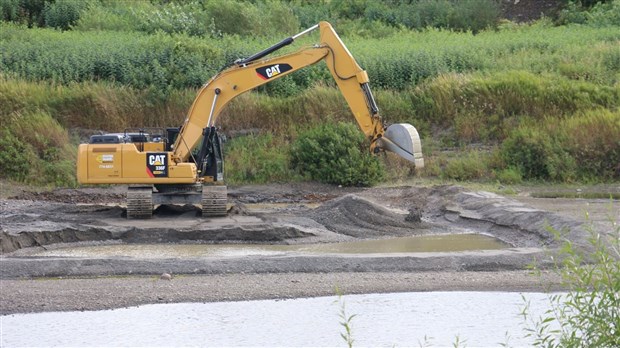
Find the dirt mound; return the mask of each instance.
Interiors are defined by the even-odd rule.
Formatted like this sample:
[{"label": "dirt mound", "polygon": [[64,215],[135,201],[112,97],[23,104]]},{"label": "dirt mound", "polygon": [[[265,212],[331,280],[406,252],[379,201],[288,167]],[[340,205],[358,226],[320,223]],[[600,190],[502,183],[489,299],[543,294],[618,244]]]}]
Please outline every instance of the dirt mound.
[{"label": "dirt mound", "polygon": [[331,231],[355,237],[362,238],[380,237],[386,235],[395,236],[420,234],[415,231],[425,228],[422,223],[409,221],[407,214],[401,214],[388,209],[371,201],[353,194],[349,194],[328,202],[312,211],[310,217],[324,226]]},{"label": "dirt mound", "polygon": [[36,192],[30,191],[25,191],[15,196],[8,198],[11,199],[37,201],[45,201],[76,204],[74,203],[85,203],[89,204],[98,203],[119,203],[125,200],[125,196],[124,192],[117,190],[93,189],[86,188],[82,189],[58,189],[51,191]]}]

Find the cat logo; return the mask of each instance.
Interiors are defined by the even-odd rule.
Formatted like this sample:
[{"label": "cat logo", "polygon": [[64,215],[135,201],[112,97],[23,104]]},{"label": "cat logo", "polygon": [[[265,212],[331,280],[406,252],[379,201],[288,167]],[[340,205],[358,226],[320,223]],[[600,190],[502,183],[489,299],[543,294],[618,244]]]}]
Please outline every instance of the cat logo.
[{"label": "cat logo", "polygon": [[278,74],[280,74],[279,64],[277,64],[272,67],[265,70],[266,73],[270,78]]},{"label": "cat logo", "polygon": [[146,171],[148,176],[152,178],[157,177],[168,177],[168,168],[167,163],[168,157],[167,153],[148,153],[146,157],[147,161],[147,166]]},{"label": "cat logo", "polygon": [[279,64],[275,64],[258,68],[256,70],[257,74],[261,79],[266,80],[279,75],[288,71],[292,70],[292,67],[288,64],[283,63]]},{"label": "cat logo", "polygon": [[166,155],[150,155],[148,156],[149,160],[149,164],[151,165],[160,166],[164,164]]}]

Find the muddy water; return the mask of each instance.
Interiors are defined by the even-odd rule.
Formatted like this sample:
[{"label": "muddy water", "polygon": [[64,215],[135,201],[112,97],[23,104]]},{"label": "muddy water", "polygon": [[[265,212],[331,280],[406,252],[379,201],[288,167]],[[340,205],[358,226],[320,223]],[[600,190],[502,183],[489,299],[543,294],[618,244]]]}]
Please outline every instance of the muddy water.
[{"label": "muddy water", "polygon": [[279,255],[295,253],[306,254],[353,254],[435,252],[450,252],[476,250],[492,250],[505,248],[510,246],[492,237],[478,234],[454,234],[447,235],[408,237],[379,240],[369,240],[350,242],[295,245],[226,244],[202,244],[198,245],[172,244],[120,244],[110,245],[60,248],[36,252],[29,255],[44,257],[88,257],[92,258],[109,257],[154,258],[187,258],[230,257],[260,255]]},{"label": "muddy water", "polygon": [[[343,331],[339,316],[341,305],[335,296],[306,299],[208,303],[162,304],[103,311],[83,312],[57,312],[0,316],[2,327],[0,346],[12,347],[23,346],[289,346],[347,346],[340,336]],[[415,293],[349,295],[342,298],[347,315],[356,315],[350,322],[355,346],[452,346],[458,336],[462,346],[494,347],[504,344],[511,346],[531,346],[531,341],[523,337],[523,319],[519,314],[525,303],[520,293],[488,292],[431,292]],[[536,319],[549,308],[548,294],[526,293],[523,297],[530,301],[529,313]]]}]

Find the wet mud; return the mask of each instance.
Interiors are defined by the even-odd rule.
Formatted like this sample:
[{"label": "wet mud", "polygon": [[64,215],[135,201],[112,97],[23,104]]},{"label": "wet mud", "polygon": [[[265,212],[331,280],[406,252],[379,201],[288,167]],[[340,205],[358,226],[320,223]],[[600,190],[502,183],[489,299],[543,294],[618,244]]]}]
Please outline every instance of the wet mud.
[{"label": "wet mud", "polygon": [[[229,198],[230,214],[224,218],[203,219],[198,209],[191,206],[160,206],[151,220],[130,220],[125,217],[125,210],[118,202],[118,188],[108,193],[105,189],[85,189],[81,194],[91,198],[80,198],[80,190],[61,191],[39,195],[33,199],[2,199],[0,242],[2,252],[0,277],[5,279],[23,277],[99,275],[156,274],[163,268],[170,272],[190,274],[308,272],[466,271],[477,270],[490,271],[524,269],[536,258],[544,268],[546,255],[558,245],[549,229],[565,230],[576,246],[587,248],[586,235],[580,222],[558,214],[534,208],[518,201],[487,192],[470,192],[455,186],[342,189],[325,186],[270,186],[232,188]],[[451,252],[378,253],[370,255],[338,253],[316,255],[299,252],[271,255],[241,255],[237,257],[193,259],[188,257],[152,258],[131,258],[101,255],[92,257],[33,256],[32,251],[117,243],[158,244],[164,243],[183,244],[216,243],[295,244],[340,243],[404,237],[481,233],[495,238],[508,247],[500,250],[482,250]]]}]

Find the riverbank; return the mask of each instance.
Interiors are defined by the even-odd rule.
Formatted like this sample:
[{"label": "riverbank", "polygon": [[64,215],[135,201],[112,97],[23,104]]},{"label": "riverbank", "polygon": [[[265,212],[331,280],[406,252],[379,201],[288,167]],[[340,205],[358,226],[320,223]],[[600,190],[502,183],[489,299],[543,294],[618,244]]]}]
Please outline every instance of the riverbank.
[{"label": "riverbank", "polygon": [[[15,198],[1,200],[2,242],[4,252],[0,258],[1,314],[34,312],[109,309],[153,303],[236,301],[324,296],[334,295],[338,289],[344,294],[428,291],[496,291],[537,292],[560,290],[561,280],[549,271],[548,255],[559,246],[546,227],[570,231],[566,236],[579,248],[588,248],[583,216],[587,211],[592,222],[600,226],[611,217],[618,219],[620,212],[610,199],[570,198],[535,198],[524,190],[509,198],[484,191],[453,186],[408,186],[361,189],[312,184],[231,187],[228,195],[231,212],[227,218],[204,220],[191,208],[158,209],[152,220],[127,220],[123,215],[124,207],[117,202],[123,196],[119,187],[18,193]],[[492,237],[508,245],[505,249],[452,252],[390,253],[379,250],[374,254],[319,254],[292,252],[273,254],[156,256],[143,254],[138,257],[112,253],[86,256],[59,256],[49,252],[67,250],[81,251],[84,246],[160,245],[197,244],[248,243],[267,246],[280,245],[340,244],[351,242],[447,234],[477,233]],[[535,261],[543,270],[542,277],[531,275],[527,267]],[[160,280],[162,273],[172,273],[172,280]]]},{"label": "riverbank", "polygon": [[187,275],[173,275],[169,281],[156,276],[134,276],[79,278],[52,278],[0,280],[3,295],[0,299],[0,315],[35,312],[101,310],[157,303],[240,301],[263,299],[283,299],[334,295],[338,292],[346,294],[430,291],[482,291],[537,292],[560,290],[560,278],[546,271],[537,276],[528,271],[504,271],[500,272],[406,272],[310,273],[247,274]]}]

